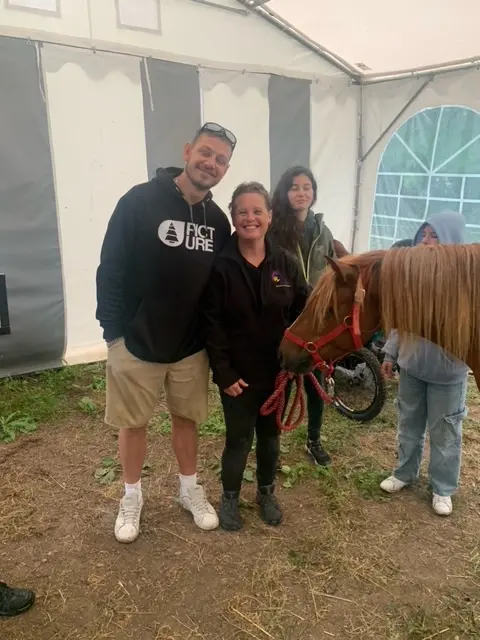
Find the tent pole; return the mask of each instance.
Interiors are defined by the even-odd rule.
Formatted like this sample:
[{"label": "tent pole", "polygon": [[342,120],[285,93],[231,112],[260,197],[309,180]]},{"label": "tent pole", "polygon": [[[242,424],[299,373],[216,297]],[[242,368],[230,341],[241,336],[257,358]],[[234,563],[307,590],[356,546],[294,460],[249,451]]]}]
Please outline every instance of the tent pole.
[{"label": "tent pole", "polygon": [[310,38],[300,31],[292,24],[283,18],[272,10],[261,5],[251,5],[249,0],[236,0],[245,7],[263,18],[295,40],[325,60],[350,77],[358,82],[361,82],[362,74],[356,67]]},{"label": "tent pole", "polygon": [[437,75],[450,73],[458,71],[479,69],[480,65],[480,57],[477,56],[473,58],[456,60],[440,65],[435,65],[408,69],[391,72],[364,74],[363,78],[363,82],[367,85],[414,78],[419,78],[433,74]]},{"label": "tent pole", "polygon": [[433,75],[425,81],[407,102],[401,110],[397,114],[390,123],[383,131],[361,158],[362,164],[370,154],[377,146],[380,142],[385,136],[399,120],[405,112],[411,105],[420,95],[433,80],[434,76]]},{"label": "tent pole", "polygon": [[356,174],[354,200],[353,219],[351,243],[350,251],[354,253],[356,236],[358,229],[358,224],[360,204],[360,191],[362,174],[363,158],[363,128],[364,112],[363,108],[364,104],[364,84],[359,84],[359,91],[357,119],[358,124],[357,133],[357,151]]},{"label": "tent pole", "polygon": [[219,9],[236,13],[246,15],[248,15],[248,11],[246,9],[242,9],[219,4],[210,0],[193,0],[193,1],[206,6]]},{"label": "tent pole", "polygon": [[250,73],[263,76],[276,75],[315,81],[318,77],[311,72],[306,72],[268,66],[251,64],[213,62],[208,59],[200,59],[182,55],[124,44],[87,38],[50,33],[46,39],[45,33],[38,30],[27,30],[20,27],[7,27],[0,24],[0,37],[4,36],[21,40],[28,46],[34,46],[36,42],[41,44],[54,45],[95,53],[104,53],[136,58],[140,60],[145,58],[190,65],[198,68],[230,71],[242,73]]}]

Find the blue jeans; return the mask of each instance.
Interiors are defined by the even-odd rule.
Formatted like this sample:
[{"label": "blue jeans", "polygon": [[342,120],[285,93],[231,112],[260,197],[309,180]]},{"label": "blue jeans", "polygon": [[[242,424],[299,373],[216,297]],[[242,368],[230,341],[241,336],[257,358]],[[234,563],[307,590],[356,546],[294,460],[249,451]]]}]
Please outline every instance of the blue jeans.
[{"label": "blue jeans", "polygon": [[458,486],[461,462],[462,432],[462,422],[467,412],[465,405],[467,386],[467,377],[460,382],[449,385],[444,385],[424,382],[402,370],[400,374],[398,397],[398,466],[393,473],[396,478],[406,483],[410,484],[417,479],[423,454],[427,424],[429,430],[430,444],[429,480],[434,493],[441,496],[450,496],[455,493]]}]

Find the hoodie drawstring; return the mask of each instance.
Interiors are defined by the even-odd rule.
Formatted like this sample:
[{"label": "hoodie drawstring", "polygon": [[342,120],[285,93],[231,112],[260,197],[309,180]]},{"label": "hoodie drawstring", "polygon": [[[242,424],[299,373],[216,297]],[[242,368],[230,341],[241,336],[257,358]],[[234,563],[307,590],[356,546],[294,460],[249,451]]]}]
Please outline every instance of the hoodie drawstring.
[{"label": "hoodie drawstring", "polygon": [[[202,202],[203,214],[203,221],[205,232],[205,236],[206,238],[207,230],[206,211],[206,207],[204,202]],[[192,224],[194,223],[194,219],[193,208],[191,204],[187,202],[184,197],[185,202],[188,204],[190,213],[190,217]]]},{"label": "hoodie drawstring", "polygon": [[[188,205],[190,213],[190,218],[193,225],[194,221],[193,207],[186,199],[181,190],[177,184],[175,179],[173,180],[175,187],[184,200]],[[207,235],[207,231],[206,208],[205,201],[202,201],[203,215],[203,220],[205,232],[205,238]]]},{"label": "hoodie drawstring", "polygon": [[[205,231],[205,235],[206,233],[207,228],[206,215],[206,207],[204,202],[202,202],[203,214],[203,219]],[[189,207],[190,213],[191,222],[194,223],[193,207],[188,203],[187,203]]]}]

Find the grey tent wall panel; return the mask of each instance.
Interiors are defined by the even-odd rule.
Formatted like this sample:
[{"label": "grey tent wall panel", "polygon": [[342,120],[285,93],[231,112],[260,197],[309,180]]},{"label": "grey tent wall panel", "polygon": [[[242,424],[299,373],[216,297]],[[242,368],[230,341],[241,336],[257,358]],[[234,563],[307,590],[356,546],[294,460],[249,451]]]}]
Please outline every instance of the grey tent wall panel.
[{"label": "grey tent wall panel", "polygon": [[270,140],[271,186],[273,191],[285,169],[296,165],[310,167],[311,127],[311,83],[307,80],[290,78],[271,75],[269,82],[269,88],[268,92],[270,120],[269,124]]},{"label": "grey tent wall panel", "polygon": [[0,37],[0,273],[5,275],[10,334],[0,335],[0,376],[23,373],[61,365],[65,347],[65,316],[61,257],[49,136],[47,109],[42,94],[35,47],[25,40]]},{"label": "grey tent wall panel", "polygon": [[189,141],[201,125],[201,106],[199,74],[198,69],[194,66],[151,59],[147,59],[142,65],[141,70],[148,173],[151,179],[158,167],[176,166],[183,167],[182,153],[185,143]]}]

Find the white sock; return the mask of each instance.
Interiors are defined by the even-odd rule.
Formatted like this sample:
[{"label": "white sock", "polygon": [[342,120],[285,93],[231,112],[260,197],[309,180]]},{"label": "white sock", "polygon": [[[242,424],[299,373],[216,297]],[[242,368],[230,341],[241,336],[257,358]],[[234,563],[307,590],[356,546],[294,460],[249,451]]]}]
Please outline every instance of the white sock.
[{"label": "white sock", "polygon": [[141,479],[136,482],[137,483],[131,484],[125,483],[125,495],[128,496],[133,494],[133,493],[137,492],[141,494],[142,489],[141,488]]},{"label": "white sock", "polygon": [[179,474],[179,476],[181,491],[184,492],[188,491],[188,489],[196,486],[197,484],[197,475],[196,473],[192,475],[185,475]]}]

